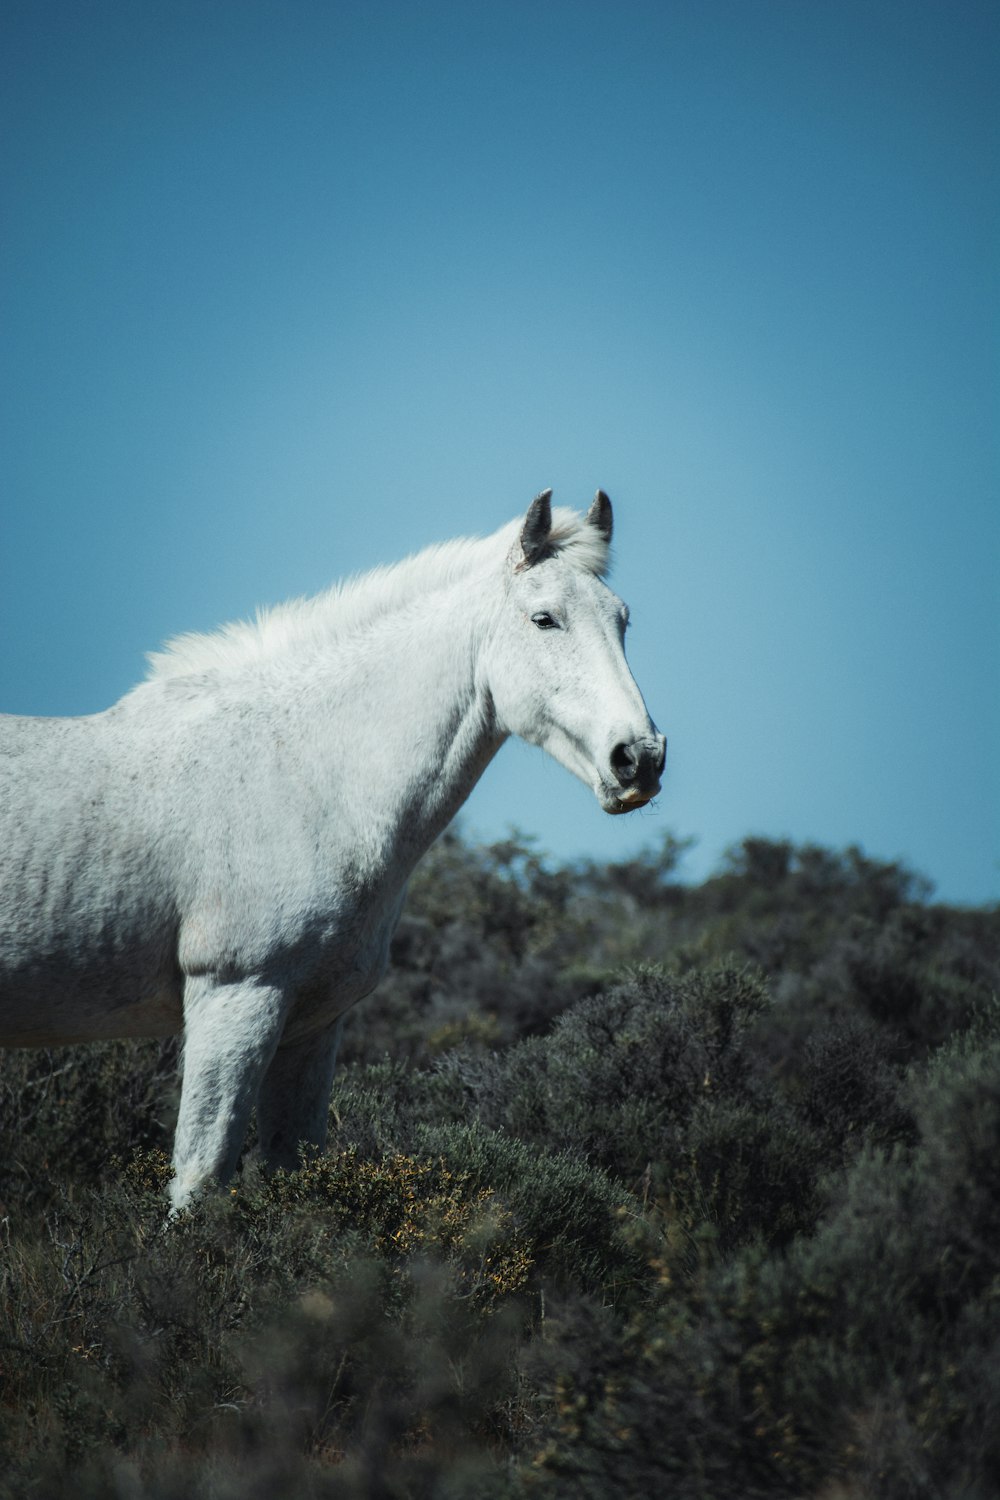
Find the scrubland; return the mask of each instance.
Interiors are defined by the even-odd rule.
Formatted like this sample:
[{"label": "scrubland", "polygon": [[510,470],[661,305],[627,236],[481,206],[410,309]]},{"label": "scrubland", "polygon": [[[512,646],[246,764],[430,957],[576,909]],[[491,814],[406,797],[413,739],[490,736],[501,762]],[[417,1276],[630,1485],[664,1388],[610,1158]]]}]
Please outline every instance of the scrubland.
[{"label": "scrubland", "polygon": [[682,845],[671,838],[627,865],[557,867],[520,840],[476,850],[449,834],[417,872],[386,982],[350,1015],[332,1105],[329,1151],[297,1173],[266,1179],[248,1156],[236,1183],[168,1222],[163,1197],[177,1089],[175,1042],[5,1053],[0,1064],[0,1496],[49,1500],[362,1500],[606,1500],[610,1497],[988,1500],[1000,1470],[1000,911],[936,905],[918,875],[860,854],[748,839],[700,886],[677,878]]}]

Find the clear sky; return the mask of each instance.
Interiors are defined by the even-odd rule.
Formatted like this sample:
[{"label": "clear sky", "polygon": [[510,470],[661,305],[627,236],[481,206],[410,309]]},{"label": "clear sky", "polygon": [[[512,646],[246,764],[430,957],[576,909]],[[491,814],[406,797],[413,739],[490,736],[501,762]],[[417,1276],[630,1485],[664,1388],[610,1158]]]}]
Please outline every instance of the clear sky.
[{"label": "clear sky", "polygon": [[609,820],[583,787],[534,749],[508,746],[467,805],[466,828],[490,838],[517,824],[558,857],[624,858],[668,829],[699,840],[684,872],[697,879],[746,832],[845,845],[915,864],[948,900],[979,902],[1000,895],[997,109],[1000,13],[993,0],[652,0],[478,3],[474,0],[3,1],[0,7],[0,708],[28,714],[80,714],[107,707],[143,673],[143,653],[172,633],[214,625],[453,535],[490,532],[551,485],[557,502],[585,505],[600,484],[617,504],[616,586],[632,607],[629,659],[670,748],[665,789],[653,810]]}]

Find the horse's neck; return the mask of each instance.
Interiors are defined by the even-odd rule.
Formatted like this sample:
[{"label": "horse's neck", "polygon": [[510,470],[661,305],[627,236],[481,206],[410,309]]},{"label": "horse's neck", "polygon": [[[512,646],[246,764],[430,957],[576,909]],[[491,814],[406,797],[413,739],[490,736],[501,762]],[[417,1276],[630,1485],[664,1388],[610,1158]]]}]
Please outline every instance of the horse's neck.
[{"label": "horse's neck", "polygon": [[341,806],[345,798],[356,807],[359,835],[378,849],[378,859],[392,859],[411,867],[460,808],[503,741],[496,728],[479,658],[486,621],[482,603],[449,608],[443,603],[380,622],[355,650],[336,654],[328,666],[328,691],[320,684],[312,699],[317,720],[316,752],[322,756],[324,745],[336,747],[331,795]]}]

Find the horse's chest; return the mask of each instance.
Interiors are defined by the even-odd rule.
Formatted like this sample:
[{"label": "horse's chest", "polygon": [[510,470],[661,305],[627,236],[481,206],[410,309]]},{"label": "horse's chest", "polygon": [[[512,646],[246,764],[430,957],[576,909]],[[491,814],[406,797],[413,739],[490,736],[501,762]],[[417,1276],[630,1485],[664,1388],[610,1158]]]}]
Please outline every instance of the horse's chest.
[{"label": "horse's chest", "polygon": [[363,921],[345,928],[339,925],[324,937],[305,966],[317,988],[335,987],[339,995],[349,995],[352,1001],[369,992],[383,976],[388,959],[389,946],[395,922],[386,916],[378,923]]},{"label": "horse's chest", "polygon": [[319,915],[312,930],[304,933],[296,962],[295,1002],[291,1020],[294,1028],[312,1029],[330,1023],[342,1012],[374,989],[384,975],[388,962],[390,944],[402,903],[402,892],[394,896],[340,903],[334,914]]}]

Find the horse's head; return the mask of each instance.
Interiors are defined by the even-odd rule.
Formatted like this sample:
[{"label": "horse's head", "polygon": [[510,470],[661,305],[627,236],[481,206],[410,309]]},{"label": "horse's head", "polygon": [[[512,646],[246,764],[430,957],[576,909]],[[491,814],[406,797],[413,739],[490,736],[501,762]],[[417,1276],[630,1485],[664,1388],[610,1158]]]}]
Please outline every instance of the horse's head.
[{"label": "horse's head", "polygon": [[542,747],[592,789],[606,812],[625,813],[646,804],[659,790],[667,743],[653,724],[626,662],[624,647],[628,608],[603,582],[612,530],[612,512],[609,498],[599,491],[585,518],[570,512],[552,512],[548,490],[531,504],[508,560],[505,597],[490,653],[489,686],[501,729]]}]

